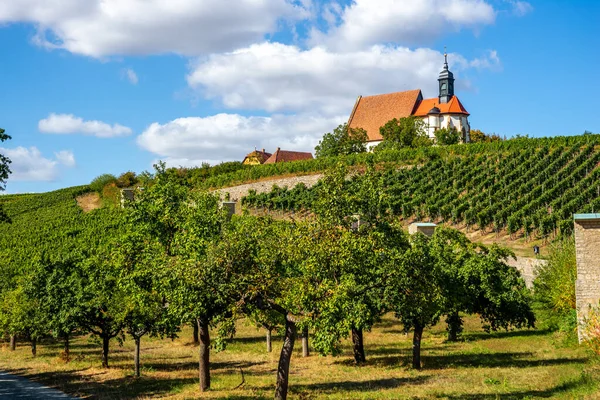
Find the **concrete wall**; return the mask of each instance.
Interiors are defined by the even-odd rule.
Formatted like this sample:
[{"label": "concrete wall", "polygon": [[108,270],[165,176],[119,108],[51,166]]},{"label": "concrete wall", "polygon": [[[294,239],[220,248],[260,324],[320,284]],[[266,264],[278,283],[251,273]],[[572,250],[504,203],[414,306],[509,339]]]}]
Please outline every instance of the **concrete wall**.
[{"label": "concrete wall", "polygon": [[516,257],[516,259],[510,258],[506,261],[507,264],[517,269],[521,274],[528,288],[533,288],[533,281],[537,275],[537,269],[541,266],[547,264],[547,260],[535,259],[537,258]]},{"label": "concrete wall", "polygon": [[576,294],[576,299],[577,315],[579,324],[578,331],[580,343],[584,338],[582,335],[582,324],[587,316],[589,311],[590,307],[598,307],[600,300],[600,215],[596,214],[597,218],[593,218],[581,219],[575,218],[575,225],[574,225],[577,267]]}]

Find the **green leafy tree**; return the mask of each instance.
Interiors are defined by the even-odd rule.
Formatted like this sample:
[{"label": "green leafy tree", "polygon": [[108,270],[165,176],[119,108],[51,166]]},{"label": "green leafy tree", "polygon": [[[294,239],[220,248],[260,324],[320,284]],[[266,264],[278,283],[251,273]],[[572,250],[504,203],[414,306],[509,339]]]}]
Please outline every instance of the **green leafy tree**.
[{"label": "green leafy tree", "polygon": [[[5,185],[10,173],[9,165],[11,162],[9,158],[2,154],[0,154],[0,191],[5,190]],[[5,141],[11,139],[11,137],[5,133],[4,129],[0,128],[0,143]],[[10,220],[3,210],[0,204],[0,222],[6,222],[10,221]]]},{"label": "green leafy tree", "polygon": [[435,130],[436,143],[439,145],[452,145],[460,143],[461,139],[461,133],[454,127],[449,128],[443,128]]},{"label": "green leafy tree", "polygon": [[[355,177],[350,183],[346,181],[347,170],[341,165],[325,174],[320,187],[314,209],[323,229],[329,230],[336,237],[335,241],[323,249],[325,259],[330,266],[331,278],[335,277],[349,284],[335,287],[335,294],[322,303],[326,310],[316,321],[325,326],[315,330],[318,334],[337,330],[337,335],[327,337],[335,342],[350,332],[353,344],[353,353],[357,364],[365,361],[363,330],[370,330],[372,326],[379,318],[385,309],[383,293],[389,268],[387,253],[389,247],[396,249],[406,248],[408,243],[402,230],[390,224],[390,215],[382,208],[385,203],[382,178],[376,172],[373,164],[369,163],[364,175]],[[330,353],[336,350],[335,343],[328,343],[320,349],[322,353]],[[333,246],[338,252],[335,258],[327,255]],[[317,244],[309,244],[309,248],[318,249]],[[343,313],[334,311],[341,309],[347,310]]]},{"label": "green leafy tree", "polygon": [[129,171],[122,174],[117,178],[115,182],[118,188],[130,188],[136,185],[139,181],[135,173],[136,172]]},{"label": "green leafy tree", "polygon": [[316,157],[318,158],[352,154],[365,152],[367,150],[366,145],[368,138],[366,131],[361,128],[349,128],[346,123],[340,125],[331,133],[326,133],[315,149]]},{"label": "green leafy tree", "polygon": [[226,218],[226,212],[219,208],[219,199],[216,195],[203,192],[193,192],[171,177],[166,171],[164,164],[158,164],[156,168],[153,184],[141,191],[131,206],[132,220],[147,237],[156,238],[163,251],[163,267],[170,270],[162,284],[165,290],[164,294],[173,313],[177,315],[180,321],[194,321],[198,325],[200,362],[199,366],[200,388],[203,391],[210,389],[210,342],[209,328],[227,311],[228,303],[227,291],[223,292],[220,288],[225,288],[228,281],[219,275],[219,269],[207,259],[208,250],[219,237]]},{"label": "green leafy tree", "polygon": [[427,135],[425,129],[423,119],[413,116],[403,118],[397,119],[395,118],[389,121],[380,128],[380,133],[383,138],[383,142],[375,148],[379,151],[388,149],[413,148],[428,146],[432,145],[432,142]]},{"label": "green leafy tree", "polygon": [[174,337],[179,329],[179,321],[172,311],[172,307],[168,307],[163,289],[163,284],[168,273],[161,248],[155,240],[144,237],[135,225],[129,224],[128,231],[120,239],[118,243],[118,249],[115,253],[116,263],[120,268],[119,289],[124,295],[125,306],[122,310],[123,314],[119,317],[124,323],[124,329],[133,339],[135,343],[134,364],[134,372],[136,377],[140,377],[140,346],[142,337],[146,335],[162,337]]},{"label": "green leafy tree", "polygon": [[406,332],[413,330],[412,366],[416,369],[421,369],[421,362],[420,358],[422,337],[424,329],[437,323],[444,310],[444,300],[443,282],[444,276],[431,251],[429,243],[430,239],[421,233],[417,233],[411,237],[409,250],[395,253],[397,268],[391,271],[389,283],[386,288],[386,297],[389,302],[389,307],[401,321]]},{"label": "green leafy tree", "polygon": [[55,338],[59,338],[64,340],[63,358],[68,362],[70,358],[70,339],[73,334],[80,326],[78,322],[80,318],[77,297],[79,290],[78,268],[80,267],[81,259],[74,255],[68,255],[64,257],[58,256],[54,261],[44,256],[36,262],[28,284],[29,297],[37,299],[41,311],[45,317],[47,327]]},{"label": "green leafy tree", "polygon": [[469,134],[470,142],[471,143],[493,142],[497,141],[501,141],[502,139],[499,135],[495,134],[489,134],[489,135],[478,129],[472,129]]}]

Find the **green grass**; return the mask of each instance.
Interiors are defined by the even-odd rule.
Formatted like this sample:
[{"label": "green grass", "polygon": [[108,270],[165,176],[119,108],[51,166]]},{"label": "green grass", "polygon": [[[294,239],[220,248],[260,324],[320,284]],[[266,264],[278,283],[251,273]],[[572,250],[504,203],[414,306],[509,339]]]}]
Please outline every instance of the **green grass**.
[{"label": "green grass", "polygon": [[[445,343],[445,327],[441,324],[426,332],[422,354],[423,368],[420,372],[410,368],[411,336],[404,335],[398,322],[389,315],[370,332],[365,334],[367,363],[361,367],[354,366],[348,341],[344,343],[344,353],[338,357],[322,357],[315,354],[302,359],[299,341],[292,359],[290,379],[290,399],[475,399],[600,398],[600,364],[585,347],[564,344],[564,340],[552,332],[540,330],[521,330],[486,334],[476,318],[467,318],[463,340],[457,343]],[[73,361],[66,363],[60,360],[61,343],[44,342],[38,348],[38,357],[33,358],[27,345],[23,342],[14,353],[4,346],[0,352],[0,369],[26,376],[79,396],[100,399],[162,398],[181,399],[198,397],[197,356],[196,348],[190,343],[191,331],[187,328],[177,340],[145,339],[142,343],[142,379],[132,377],[133,343],[127,339],[121,348],[114,341],[110,357],[111,369],[100,369],[100,346],[88,337],[77,337],[72,346]],[[237,399],[272,398],[279,351],[281,343],[276,337],[273,353],[266,353],[263,332],[240,321],[237,335],[224,352],[211,354],[212,390],[201,397]],[[236,389],[241,382],[241,370],[246,382]]]}]

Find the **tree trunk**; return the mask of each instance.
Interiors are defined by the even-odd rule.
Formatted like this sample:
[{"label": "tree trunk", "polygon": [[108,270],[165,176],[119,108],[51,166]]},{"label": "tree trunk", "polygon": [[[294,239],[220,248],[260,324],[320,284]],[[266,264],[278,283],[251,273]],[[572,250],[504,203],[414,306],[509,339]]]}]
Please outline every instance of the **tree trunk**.
[{"label": "tree trunk", "polygon": [[108,356],[109,350],[109,345],[110,337],[106,336],[102,336],[102,367],[105,368],[109,368]]},{"label": "tree trunk", "polygon": [[303,357],[307,357],[310,355],[309,348],[309,339],[308,328],[304,328],[302,332],[302,353]]},{"label": "tree trunk", "polygon": [[140,376],[140,347],[141,337],[134,337],[135,345],[134,361],[135,367],[135,377],[139,378]]},{"label": "tree trunk", "polygon": [[64,336],[64,344],[63,357],[66,362],[70,361],[70,338],[68,334]]},{"label": "tree trunk", "polygon": [[272,352],[272,333],[271,329],[267,329],[266,340],[267,352]]},{"label": "tree trunk", "polygon": [[446,320],[447,324],[448,336],[448,341],[453,342],[457,341],[459,336],[463,329],[462,326],[463,323],[461,318],[459,315],[458,311],[454,311],[447,316]]},{"label": "tree trunk", "polygon": [[11,351],[15,351],[16,349],[16,335],[11,335],[10,338],[10,349]]},{"label": "tree trunk", "polygon": [[197,346],[198,344],[199,346],[199,337],[198,324],[195,322],[192,323],[193,329],[193,344]]},{"label": "tree trunk", "polygon": [[198,319],[199,339],[200,343],[199,348],[199,372],[200,390],[203,392],[210,388],[210,362],[209,355],[210,338],[208,322],[204,319]]},{"label": "tree trunk", "polygon": [[38,339],[34,338],[32,339],[31,340],[31,348],[32,356],[35,357],[36,357],[37,353],[37,340]]},{"label": "tree trunk", "polygon": [[363,330],[353,327],[351,331],[353,346],[353,351],[356,365],[362,363],[366,361],[364,350],[363,339]]},{"label": "tree trunk", "polygon": [[289,368],[295,340],[297,335],[297,329],[295,323],[286,319],[284,343],[283,344],[278,365],[277,378],[275,397],[276,400],[286,400],[288,388]]},{"label": "tree trunk", "polygon": [[413,357],[412,364],[413,368],[417,369],[421,369],[421,359],[420,354],[422,334],[423,332],[423,327],[419,325],[415,325],[414,329],[413,344]]}]

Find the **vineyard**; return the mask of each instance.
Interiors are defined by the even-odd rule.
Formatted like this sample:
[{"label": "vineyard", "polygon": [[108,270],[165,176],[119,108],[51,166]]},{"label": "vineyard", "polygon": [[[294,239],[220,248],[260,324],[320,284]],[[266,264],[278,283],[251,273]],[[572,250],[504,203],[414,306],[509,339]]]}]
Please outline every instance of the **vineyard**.
[{"label": "vineyard", "polygon": [[[240,371],[243,386],[245,365],[251,383],[259,373],[266,386],[240,389],[251,396],[275,390],[276,399],[287,399],[290,378],[297,385],[297,369],[290,373],[296,338],[301,338],[303,359],[312,351],[326,357],[351,356],[341,368],[329,357],[330,370],[316,368],[310,374],[328,377],[328,371],[345,370],[360,377],[363,367],[374,367],[376,389],[385,392],[391,369],[372,363],[378,354],[371,342],[402,343],[403,365],[396,364],[394,376],[411,376],[425,367],[434,377],[434,370],[457,366],[478,369],[479,358],[440,355],[460,342],[465,326],[485,339],[490,331],[517,329],[518,335],[535,335],[536,318],[533,295],[517,270],[507,264],[511,251],[495,244],[489,246],[472,242],[464,233],[449,227],[438,227],[431,237],[420,234],[409,236],[397,219],[445,221],[474,229],[548,238],[570,233],[572,213],[596,210],[600,205],[598,135],[550,139],[519,139],[489,144],[434,147],[329,158],[248,169],[234,165],[186,170],[166,169],[163,163],[144,177],[143,190],[134,189],[134,198],[121,200],[103,198],[102,207],[84,212],[78,204],[81,195],[104,196],[107,187],[119,195],[115,183],[68,188],[49,193],[2,196],[0,202],[11,222],[0,224],[0,337],[6,340],[12,355],[20,352],[17,343],[27,342],[32,348],[28,364],[41,368],[37,350],[79,370],[85,340],[105,371],[115,362],[121,369],[110,374],[158,386],[170,370],[144,369],[153,348],[160,348],[175,374],[197,368],[197,373],[182,384],[186,395],[211,389],[211,373],[217,377],[216,387],[223,391],[221,368],[227,361],[211,364],[211,353],[226,352],[216,360],[236,360],[236,335],[249,326],[266,336],[265,368],[254,369],[252,364],[230,364]],[[203,189],[272,176],[298,175],[311,172],[325,172],[315,187],[274,188],[269,194],[252,192],[243,199],[244,206],[298,212],[312,217],[283,219],[245,214],[230,216],[221,205],[218,192]],[[550,360],[557,363],[549,375],[568,369],[560,364],[578,363],[576,375],[587,377],[572,390],[594,391],[596,386],[587,383],[598,371],[588,370],[588,358],[584,355],[577,359]],[[562,390],[561,379],[546,388],[504,388],[504,393],[531,394]],[[132,369],[113,347],[132,340]],[[191,327],[196,350],[188,351],[180,336]],[[378,355],[397,360],[397,345],[383,348]],[[499,355],[497,359],[530,357],[530,341],[520,354]],[[525,363],[533,368],[546,361],[540,353]],[[166,339],[179,341],[177,353],[167,351]],[[446,332],[448,345],[441,337],[423,340],[433,332]],[[0,366],[14,368],[9,357],[0,357]],[[194,364],[179,365],[177,360],[194,357]],[[307,393],[320,395],[320,387],[308,386]],[[272,339],[282,347],[277,360]],[[131,398],[143,393],[144,385],[138,385]],[[403,334],[412,332],[412,346]],[[491,379],[486,372],[476,380]],[[381,392],[380,399],[396,394]]]},{"label": "vineyard", "polygon": [[[380,210],[406,220],[426,220],[456,224],[462,223],[469,229],[498,232],[505,229],[510,235],[545,237],[570,234],[572,230],[572,214],[580,212],[592,212],[600,210],[600,158],[599,137],[589,135],[566,139],[521,140],[516,143],[505,142],[499,145],[462,146],[461,152],[450,150],[442,157],[443,148],[431,154],[428,161],[409,167],[398,168],[396,164],[384,164],[378,171]],[[302,185],[291,189],[275,187],[270,193],[257,194],[253,191],[243,199],[243,204],[250,207],[289,211],[310,210],[318,195],[319,185],[309,189]],[[346,182],[351,193],[364,177],[360,174],[356,174]]]}]

